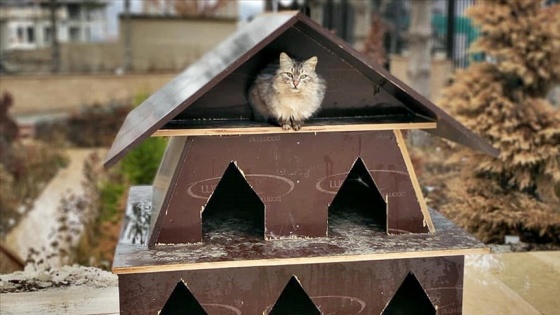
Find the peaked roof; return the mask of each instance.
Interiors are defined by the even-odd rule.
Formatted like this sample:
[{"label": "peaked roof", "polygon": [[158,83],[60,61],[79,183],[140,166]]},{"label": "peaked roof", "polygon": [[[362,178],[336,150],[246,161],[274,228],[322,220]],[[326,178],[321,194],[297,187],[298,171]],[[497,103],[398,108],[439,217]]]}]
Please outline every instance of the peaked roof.
[{"label": "peaked roof", "polygon": [[[228,38],[189,67],[132,111],[127,116],[105,160],[105,167],[113,165],[133,147],[175,119],[181,121],[187,118],[198,120],[213,118],[211,113],[246,117],[250,115],[250,107],[246,104],[247,73],[256,73],[265,65],[276,58],[281,50],[293,55],[311,55],[320,53],[318,70],[323,65],[336,78],[342,69],[353,74],[341,77],[348,86],[353,86],[352,90],[331,92],[331,96],[338,97],[331,110],[341,112],[347,111],[346,107],[337,106],[337,103],[345,102],[345,97],[353,100],[355,107],[363,106],[365,93],[372,94],[363,87],[376,85],[381,92],[376,101],[390,105],[387,109],[425,121],[437,121],[437,128],[426,130],[434,134],[492,155],[496,156],[498,151],[447,114],[442,110],[392,75],[379,65],[368,63],[364,56],[348,44],[301,13],[292,13],[267,14],[260,16]],[[328,86],[326,100],[330,90],[340,85],[338,81]],[[238,91],[224,94],[223,90]],[[185,114],[187,107],[192,114]],[[215,105],[221,101],[224,105]]]}]

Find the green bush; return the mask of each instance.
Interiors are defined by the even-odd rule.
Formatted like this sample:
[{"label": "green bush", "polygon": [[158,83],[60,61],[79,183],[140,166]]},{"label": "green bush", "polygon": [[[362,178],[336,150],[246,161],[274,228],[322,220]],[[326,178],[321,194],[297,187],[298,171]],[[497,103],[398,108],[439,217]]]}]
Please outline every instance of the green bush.
[{"label": "green bush", "polygon": [[[121,208],[125,207],[124,202],[125,195],[130,185],[151,185],[159,167],[160,162],[166,147],[167,139],[156,137],[158,138],[149,138],[144,141],[138,146],[127,153],[117,166],[109,172],[108,177],[102,184],[99,190],[101,201],[100,217],[101,221],[112,220],[116,214],[120,213]],[[134,101],[135,106],[141,104],[149,95],[145,93],[141,93],[135,96]]]},{"label": "green bush", "polygon": [[154,178],[166,147],[166,139],[158,137],[153,138],[149,138],[136,148],[127,153],[127,154],[122,160],[119,165],[119,171],[125,178],[130,185],[143,185],[152,184]]},{"label": "green bush", "polygon": [[117,219],[121,219],[116,216],[120,213],[119,208],[123,206],[121,203],[125,189],[125,185],[122,183],[115,183],[107,181],[100,187],[99,192],[101,205],[99,220],[101,222],[107,221],[111,221]]}]

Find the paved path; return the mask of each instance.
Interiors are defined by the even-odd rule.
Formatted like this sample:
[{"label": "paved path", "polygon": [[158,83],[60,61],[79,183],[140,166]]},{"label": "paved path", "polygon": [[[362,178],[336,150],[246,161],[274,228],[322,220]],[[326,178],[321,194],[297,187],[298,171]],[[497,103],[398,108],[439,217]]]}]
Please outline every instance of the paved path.
[{"label": "paved path", "polygon": [[85,158],[95,150],[89,149],[71,149],[66,152],[70,159],[69,165],[65,168],[60,170],[50,183],[46,186],[35,202],[32,208],[20,221],[17,226],[10,231],[6,236],[5,244],[22,258],[25,260],[31,247],[38,249],[44,246],[48,246],[49,240],[49,236],[57,226],[56,219],[56,213],[62,198],[71,192],[76,193],[80,193],[82,189],[81,183],[83,179],[82,169]]},{"label": "paved path", "polygon": [[536,314],[555,315],[560,314],[560,251],[543,251],[539,252],[496,254],[480,256],[467,256],[464,287],[464,315],[485,314],[506,314],[525,315]]},{"label": "paved path", "polygon": [[[555,315],[559,314],[560,306],[560,257],[560,251],[548,252],[512,253],[466,256],[463,315],[491,315],[504,314],[525,315],[534,314]],[[75,287],[27,293],[0,294],[0,308],[4,314],[118,314],[119,307],[118,290],[116,286],[102,288],[84,287]]]}]

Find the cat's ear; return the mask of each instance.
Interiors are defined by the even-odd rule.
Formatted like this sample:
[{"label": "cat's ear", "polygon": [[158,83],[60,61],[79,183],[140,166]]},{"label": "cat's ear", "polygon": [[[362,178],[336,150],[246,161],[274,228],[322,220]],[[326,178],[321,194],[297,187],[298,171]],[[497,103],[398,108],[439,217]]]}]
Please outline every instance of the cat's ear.
[{"label": "cat's ear", "polygon": [[318,58],[315,56],[312,57],[308,59],[304,62],[304,65],[313,71],[314,71],[318,61]]},{"label": "cat's ear", "polygon": [[292,60],[286,53],[282,52],[281,51],[280,58],[280,68],[284,69],[288,69],[292,67]]}]

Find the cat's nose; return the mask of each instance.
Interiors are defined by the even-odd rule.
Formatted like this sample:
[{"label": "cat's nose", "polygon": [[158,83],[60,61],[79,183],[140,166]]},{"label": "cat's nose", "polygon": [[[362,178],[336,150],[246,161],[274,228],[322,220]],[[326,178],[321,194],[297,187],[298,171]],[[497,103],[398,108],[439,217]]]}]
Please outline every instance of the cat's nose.
[{"label": "cat's nose", "polygon": [[293,81],[294,87],[297,87],[299,85],[299,81],[295,80]]}]

